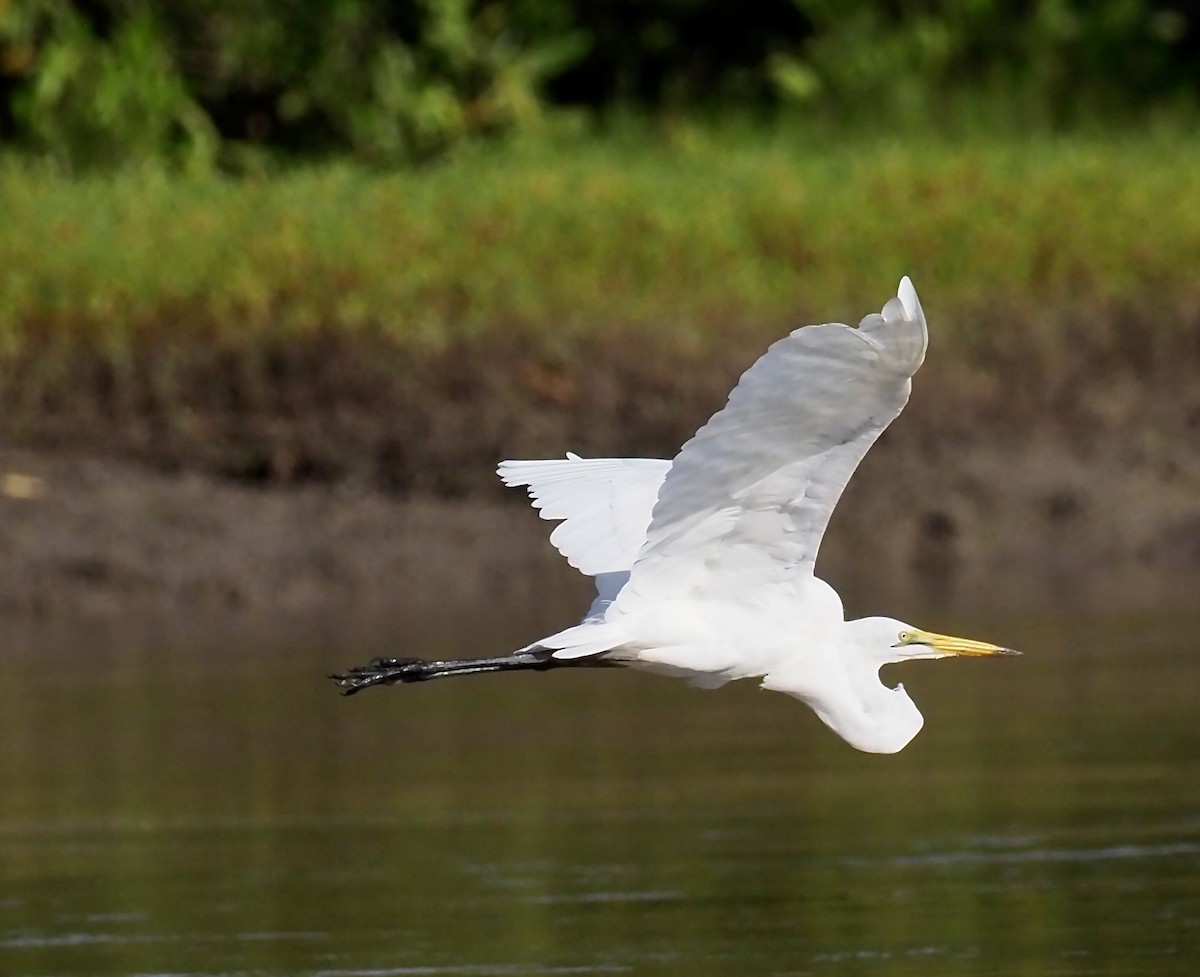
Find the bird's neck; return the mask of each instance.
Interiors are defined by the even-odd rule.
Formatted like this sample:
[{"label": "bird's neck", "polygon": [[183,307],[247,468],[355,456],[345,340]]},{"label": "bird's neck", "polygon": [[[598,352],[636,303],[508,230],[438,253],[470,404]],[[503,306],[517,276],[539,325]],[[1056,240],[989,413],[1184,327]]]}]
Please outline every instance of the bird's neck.
[{"label": "bird's neck", "polygon": [[822,721],[858,750],[875,753],[896,753],[905,747],[917,734],[923,726],[923,717],[901,684],[893,690],[878,680],[877,675],[871,675],[871,681],[856,682],[835,701],[822,702],[815,699],[810,703]]}]

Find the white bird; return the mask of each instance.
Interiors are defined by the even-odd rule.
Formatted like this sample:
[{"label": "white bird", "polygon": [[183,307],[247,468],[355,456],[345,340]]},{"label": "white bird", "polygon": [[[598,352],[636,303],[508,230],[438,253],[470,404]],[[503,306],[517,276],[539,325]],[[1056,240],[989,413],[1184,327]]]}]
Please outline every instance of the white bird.
[{"label": "white bird", "polygon": [[445,676],[569,666],[622,666],[679,676],[708,689],[739,678],[760,678],[763,688],[789,694],[808,704],[825,724],[860,751],[897,753],[921,730],[924,718],[901,684],[891,689],[878,678],[880,666],[916,659],[1017,654],[997,645],[924,631],[891,618],[846,619],[837,592],[813,574],[818,548],[836,503],[867,450],[904,407],[927,348],[927,324],[915,290],[907,276],[879,314],[866,315],[856,329],[836,322],[799,328],[775,344],[743,375],[724,406],[672,459],[566,459],[502,462],[497,472],[508,486],[524,486],[544,519],[561,521],[549,539],[576,569],[595,578],[598,595],[582,622],[502,657],[462,660],[383,659],[332,677],[347,695],[373,685],[415,682]]}]

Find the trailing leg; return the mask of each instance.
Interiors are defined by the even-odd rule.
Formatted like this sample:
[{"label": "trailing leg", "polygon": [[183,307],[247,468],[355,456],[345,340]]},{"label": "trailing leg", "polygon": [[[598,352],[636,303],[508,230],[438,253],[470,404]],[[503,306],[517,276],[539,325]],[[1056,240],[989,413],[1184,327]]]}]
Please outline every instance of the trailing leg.
[{"label": "trailing leg", "polygon": [[616,664],[595,658],[564,660],[553,658],[553,649],[535,647],[499,657],[456,660],[428,660],[416,658],[376,659],[369,664],[352,668],[345,672],[333,674],[329,676],[340,688],[343,695],[351,695],[371,686],[414,683],[451,676],[522,670],[545,671],[557,667]]}]

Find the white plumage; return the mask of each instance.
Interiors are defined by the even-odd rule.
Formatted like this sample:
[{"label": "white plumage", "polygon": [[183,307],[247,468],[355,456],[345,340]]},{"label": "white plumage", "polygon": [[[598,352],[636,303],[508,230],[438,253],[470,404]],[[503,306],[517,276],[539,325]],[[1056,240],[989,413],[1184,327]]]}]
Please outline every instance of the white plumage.
[{"label": "white plumage", "polygon": [[846,621],[837,593],[813,574],[820,542],[843,489],[869,448],[904,407],[927,348],[927,324],[913,284],[905,277],[880,313],[867,315],[856,328],[834,323],[799,328],[773,345],[741,378],[725,405],[687,442],[673,460],[567,458],[543,461],[504,461],[497,470],[507,485],[525,486],[544,519],[561,520],[550,539],[574,567],[596,578],[598,597],[581,623],[532,643],[509,657],[452,662],[397,659],[335,676],[347,693],[370,685],[418,681],[447,675],[572,665],[617,664],[683,677],[700,686],[715,687],[737,678],[760,677],[764,688],[785,692],[807,703],[827,725],[858,749],[889,754],[903,748],[923,726],[922,716],[901,685],[890,689],[877,676],[882,664],[922,658],[1013,654],[997,645],[923,631],[886,617]]},{"label": "white plumage", "polygon": [[[562,520],[550,539],[574,567],[598,578],[598,599],[582,623],[528,645],[552,650],[558,660],[599,656],[683,677],[708,688],[742,677],[762,677],[764,687],[790,693],[809,703],[823,720],[860,749],[894,753],[920,731],[921,716],[902,689],[889,689],[878,681],[877,670],[884,662],[958,654],[998,654],[1008,649],[922,632],[886,618],[845,623],[839,597],[813,573],[819,546],[837,501],[868,449],[904,408],[928,345],[926,320],[913,285],[904,277],[896,296],[854,328],[836,322],[800,328],[777,342],[743,375],[724,406],[685,444],[674,460],[568,458],[549,461],[504,461],[497,470],[507,485],[525,485],[543,518]],[[900,643],[900,634],[925,639]]]},{"label": "white plumage", "polygon": [[550,541],[574,567],[589,576],[629,570],[642,547],[651,513],[671,462],[657,459],[585,459],[568,452],[566,459],[527,461],[503,461],[497,471],[507,486],[526,486],[534,506],[545,520],[564,520],[551,532]]}]

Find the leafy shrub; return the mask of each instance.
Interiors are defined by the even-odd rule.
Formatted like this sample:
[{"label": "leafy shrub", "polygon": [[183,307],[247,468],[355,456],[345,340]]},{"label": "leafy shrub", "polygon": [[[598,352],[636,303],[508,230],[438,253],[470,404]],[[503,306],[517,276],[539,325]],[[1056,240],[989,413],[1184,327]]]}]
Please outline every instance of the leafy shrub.
[{"label": "leafy shrub", "polygon": [[476,137],[527,130],[539,124],[548,106],[575,106],[600,117],[610,110],[778,112],[839,125],[967,124],[1060,127],[1084,121],[1142,117],[1149,109],[1194,110],[1200,90],[1200,19],[1186,0],[764,0],[751,8],[717,0],[213,0],[0,0],[0,136],[72,166],[104,166],[154,157],[183,166],[253,168],[266,157],[350,155],[381,165],[425,161]]},{"label": "leafy shrub", "polygon": [[350,152],[382,164],[424,159],[470,136],[530,127],[538,121],[543,106],[538,89],[545,76],[568,64],[582,49],[581,35],[568,31],[533,42],[512,25],[507,4],[473,4],[468,0],[420,0],[397,7],[377,0],[337,0],[331,3],[183,0],[174,4],[107,3],[83,5],[61,0],[0,1],[0,74],[7,76],[8,133],[26,145],[70,165],[102,165],[151,157],[200,164],[213,159],[223,142],[224,163],[244,163],[258,146],[285,152]]}]

